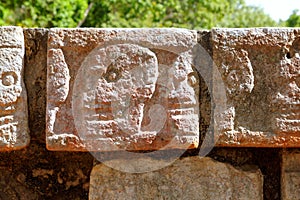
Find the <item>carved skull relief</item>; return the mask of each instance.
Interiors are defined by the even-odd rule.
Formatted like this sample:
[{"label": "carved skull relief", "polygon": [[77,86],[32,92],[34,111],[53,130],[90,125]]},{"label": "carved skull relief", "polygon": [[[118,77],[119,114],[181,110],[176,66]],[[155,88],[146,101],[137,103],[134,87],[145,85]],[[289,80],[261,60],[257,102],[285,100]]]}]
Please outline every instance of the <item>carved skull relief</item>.
[{"label": "carved skull relief", "polygon": [[21,28],[16,28],[12,27],[6,28],[0,28],[0,33],[2,40],[0,38],[0,149],[7,150],[18,149],[27,145],[29,141],[27,119],[27,103],[25,87],[22,80],[23,70],[24,42],[23,36]]},{"label": "carved skull relief", "polygon": [[225,103],[224,110],[214,110],[215,120],[215,130],[219,131],[217,143],[221,146],[280,147],[298,147],[300,144],[300,79],[300,29],[257,28],[252,29],[215,29],[212,31],[213,39],[213,55],[217,70],[222,79],[214,79],[214,87],[224,83],[224,88],[226,91],[226,100],[222,101],[218,99],[215,100],[216,104]]},{"label": "carved skull relief", "polygon": [[191,49],[196,43],[196,32],[180,29],[90,29],[83,31],[79,29],[52,29],[49,34],[48,47],[47,120],[47,148],[55,150],[77,150],[102,151],[125,150],[157,150],[163,148],[175,148],[184,149],[197,147],[199,138],[198,77],[192,66],[192,56]]},{"label": "carved skull relief", "polygon": [[299,134],[300,132],[300,77],[300,37],[295,39],[287,49],[286,53],[283,57],[278,66],[277,80],[280,80],[281,85],[278,85],[278,92],[272,96],[272,103],[274,107],[278,111],[275,115],[273,119],[273,128],[276,132],[281,133]]},{"label": "carved skull relief", "polygon": [[[191,133],[198,129],[197,101],[195,88],[197,88],[197,77],[191,66],[191,62],[183,56],[174,56],[171,66],[159,62],[154,52],[146,48],[132,44],[118,44],[99,48],[86,58],[77,77],[73,90],[82,93],[81,99],[74,98],[73,105],[75,109],[75,116],[80,120],[75,123],[85,122],[84,126],[79,127],[81,134],[80,136],[82,140],[93,140],[101,138],[111,138],[117,146],[123,149],[133,149],[138,146],[151,149],[151,144],[156,142],[158,136],[166,141],[161,144],[166,144],[175,137],[169,133],[181,131],[186,134]],[[81,104],[85,108],[82,112]],[[163,52],[167,55],[169,52]]]}]

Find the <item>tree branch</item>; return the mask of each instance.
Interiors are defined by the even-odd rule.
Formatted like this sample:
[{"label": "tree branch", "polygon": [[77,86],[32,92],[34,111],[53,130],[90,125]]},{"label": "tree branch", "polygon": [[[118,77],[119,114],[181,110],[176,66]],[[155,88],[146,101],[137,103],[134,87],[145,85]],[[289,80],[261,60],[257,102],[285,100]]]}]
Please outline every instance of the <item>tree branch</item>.
[{"label": "tree branch", "polygon": [[88,15],[88,14],[90,11],[93,5],[93,2],[92,2],[87,6],[89,7],[85,10],[84,14],[84,18],[78,23],[77,28],[81,27],[82,25],[85,21]]}]

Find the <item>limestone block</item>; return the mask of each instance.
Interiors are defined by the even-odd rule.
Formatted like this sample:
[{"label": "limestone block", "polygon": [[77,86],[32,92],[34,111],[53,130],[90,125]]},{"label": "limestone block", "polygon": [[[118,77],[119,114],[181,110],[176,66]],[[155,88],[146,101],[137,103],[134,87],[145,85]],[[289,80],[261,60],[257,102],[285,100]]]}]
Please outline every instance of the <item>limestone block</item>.
[{"label": "limestone block", "polygon": [[282,192],[281,198],[284,200],[298,200],[300,196],[300,152],[296,150],[291,150],[293,151],[287,151],[283,152],[282,157],[282,163],[281,184],[281,194]]},{"label": "limestone block", "polygon": [[197,147],[199,138],[199,96],[198,75],[192,68],[192,47],[197,44],[196,32],[183,29],[50,29],[48,39],[47,74],[47,108],[46,119],[47,148],[51,150],[100,151],[125,150],[154,150],[164,148],[175,148],[184,149]]},{"label": "limestone block", "polygon": [[[250,29],[212,29],[213,58],[217,69],[214,73],[213,94],[217,109],[214,110],[215,130],[215,138],[217,145],[222,146],[276,147],[293,147],[300,146],[300,58],[300,29],[274,28],[254,28]],[[224,94],[221,93],[223,88]]]},{"label": "limestone block", "polygon": [[[135,199],[191,199],[204,200],[227,199],[258,199],[263,199],[263,178],[259,169],[254,166],[250,166],[238,169],[228,164],[215,161],[211,158],[189,157],[178,160],[171,165],[156,171],[152,171],[145,173],[126,173],[108,167],[104,164],[99,164],[94,167],[91,173],[90,180],[89,200],[108,199]],[[123,160],[108,161],[110,166],[116,165],[120,162],[127,162]],[[144,163],[142,162],[153,163],[158,162],[151,162],[152,157],[144,160],[138,160],[135,162]],[[127,160],[129,168],[132,161]],[[133,171],[130,169],[125,169],[122,171]]]},{"label": "limestone block", "polygon": [[0,27],[0,151],[13,150],[19,149],[27,146],[30,140],[28,128],[27,97],[26,90],[23,81],[23,73],[24,69],[23,65],[24,51],[24,37],[22,28],[16,27]]}]

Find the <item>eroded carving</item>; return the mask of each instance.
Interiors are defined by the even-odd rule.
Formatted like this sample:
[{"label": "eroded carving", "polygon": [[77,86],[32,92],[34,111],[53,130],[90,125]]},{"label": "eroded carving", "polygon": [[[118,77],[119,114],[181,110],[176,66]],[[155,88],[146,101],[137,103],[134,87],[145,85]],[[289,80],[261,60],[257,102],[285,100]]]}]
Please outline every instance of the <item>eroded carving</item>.
[{"label": "eroded carving", "polygon": [[222,112],[223,113],[216,113],[215,119],[216,125],[219,131],[230,131],[234,130],[235,109],[237,101],[247,98],[247,94],[251,93],[253,89],[254,85],[254,80],[253,69],[250,60],[248,56],[248,52],[243,49],[227,48],[220,46],[220,50],[215,52],[215,57],[219,58],[214,61],[218,67],[218,73],[220,73],[222,78],[221,82],[214,82],[216,88],[219,83],[223,88],[223,83],[226,90],[227,98],[226,106]]},{"label": "eroded carving", "polygon": [[213,30],[213,55],[217,70],[222,80],[214,78],[214,87],[218,87],[222,81],[226,93],[226,100],[215,99],[216,104],[224,103],[224,109],[214,110],[215,120],[215,130],[218,130],[219,139],[217,143],[222,146],[289,146],[291,147],[300,146],[300,94],[299,84],[300,72],[299,50],[300,41],[298,33],[296,29],[282,29],[263,28],[259,29],[217,29]]},{"label": "eroded carving", "polygon": [[60,109],[60,105],[65,101],[68,95],[69,91],[69,83],[70,79],[69,70],[64,58],[64,55],[61,49],[49,49],[48,52],[47,58],[48,72],[47,70],[48,76],[47,83],[48,85],[47,90],[48,98],[47,123],[49,134],[53,135],[53,132],[55,124],[56,116]]},{"label": "eroded carving", "polygon": [[[193,69],[191,52],[192,44],[196,44],[196,32],[183,30],[151,29],[138,29],[134,30],[126,29],[89,29],[79,33],[91,38],[91,40],[84,40],[85,36],[74,40],[78,30],[52,29],[49,34],[48,56],[47,113],[47,148],[55,150],[74,150],[107,151],[124,149],[129,150],[155,150],[170,145],[166,148],[193,148],[197,146],[199,137],[198,88],[198,75]],[[176,42],[166,39],[176,37]]]},{"label": "eroded carving", "polygon": [[[82,79],[77,79],[78,83],[76,89],[78,93],[91,93],[94,95],[84,99],[84,104],[89,107],[91,113],[83,114],[88,118],[87,124],[91,131],[97,131],[97,135],[115,136],[122,135],[125,137],[131,135],[141,134],[143,116],[145,104],[152,96],[155,89],[155,84],[157,80],[158,72],[158,64],[154,53],[147,49],[133,45],[115,45],[102,48],[95,52],[95,56],[89,57],[87,63],[83,63],[84,70],[89,70],[82,75]],[[96,82],[88,83],[86,88],[80,85],[87,82],[83,79],[94,77],[99,79]],[[92,86],[96,86],[95,91],[89,91]],[[96,64],[93,66],[88,66],[91,62]],[[93,135],[91,132],[83,136]],[[95,113],[98,119],[93,116]],[[91,61],[90,59],[96,59]],[[81,88],[84,88],[83,92]],[[132,59],[136,57],[137,59]]]},{"label": "eroded carving", "polygon": [[21,28],[9,27],[2,27],[0,30],[1,39],[0,40],[0,150],[7,150],[18,149],[26,146],[29,142],[27,115],[27,101],[25,88],[22,80],[23,72],[24,40]]},{"label": "eroded carving", "polygon": [[[84,122],[83,129],[79,130],[82,134],[79,136],[83,140],[96,140],[109,138],[119,147],[123,149],[134,149],[137,145],[140,148],[151,149],[150,145],[160,138],[166,141],[162,144],[167,144],[179,132],[181,134],[192,135],[198,133],[198,101],[196,97],[197,89],[197,77],[196,72],[194,72],[188,59],[183,55],[178,56],[170,66],[159,63],[155,53],[146,48],[132,44],[119,44],[105,47],[101,47],[93,52],[85,61],[81,66],[82,70],[77,77],[73,94],[76,90],[76,93],[73,105],[79,105],[78,108],[74,107],[76,118],[79,119],[77,123]],[[76,98],[82,94],[81,98],[77,99]],[[95,90],[90,89],[96,86]],[[82,112],[81,109],[87,109]],[[79,106],[83,103],[83,107]],[[158,147],[151,147],[154,149]]]},{"label": "eroded carving", "polygon": [[274,116],[273,121],[273,129],[278,133],[287,133],[291,134],[300,133],[300,54],[300,36],[293,41],[291,46],[287,49],[289,50],[286,55],[283,55],[278,67],[277,80],[278,85],[278,89],[272,97],[273,101],[272,102],[273,110],[277,111]]},{"label": "eroded carving", "polygon": [[61,49],[50,49],[48,52],[48,61],[47,59],[48,65],[48,85],[49,85],[48,89],[49,101],[55,103],[53,104],[58,104],[62,102],[64,102],[67,97],[69,90],[69,82],[70,78],[69,71],[68,67],[65,61],[63,53]]}]

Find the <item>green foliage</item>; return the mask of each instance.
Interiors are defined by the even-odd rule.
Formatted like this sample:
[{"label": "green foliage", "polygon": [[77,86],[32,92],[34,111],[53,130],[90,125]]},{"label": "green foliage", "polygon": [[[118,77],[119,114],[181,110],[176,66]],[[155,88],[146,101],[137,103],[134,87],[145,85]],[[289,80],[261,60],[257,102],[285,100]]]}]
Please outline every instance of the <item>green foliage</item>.
[{"label": "green foliage", "polygon": [[196,29],[197,28],[210,28],[217,25],[223,20],[225,16],[233,14],[241,3],[245,3],[241,0],[167,0],[169,1],[161,0],[118,0],[120,1],[112,0],[96,0],[92,9],[86,21],[82,26],[103,27],[180,27]]},{"label": "green foliage", "polygon": [[286,22],[286,26],[291,27],[300,27],[300,14],[298,14],[299,10],[294,10],[293,12],[287,20]]},{"label": "green foliage", "polygon": [[57,0],[11,0],[13,1],[8,0],[0,3],[0,17],[1,15],[0,25],[15,25],[29,27],[74,27],[83,17],[84,12],[87,7],[87,2],[84,0],[71,0],[67,1]]},{"label": "green foliage", "polygon": [[83,27],[179,27],[193,29],[199,29],[204,28],[209,29],[213,27],[246,27],[269,26],[274,26],[279,25],[266,14],[265,14],[261,8],[246,6],[244,0],[68,0],[70,1],[58,0],[3,0],[0,4],[0,25],[15,25],[27,27],[75,27],[79,25]]}]

